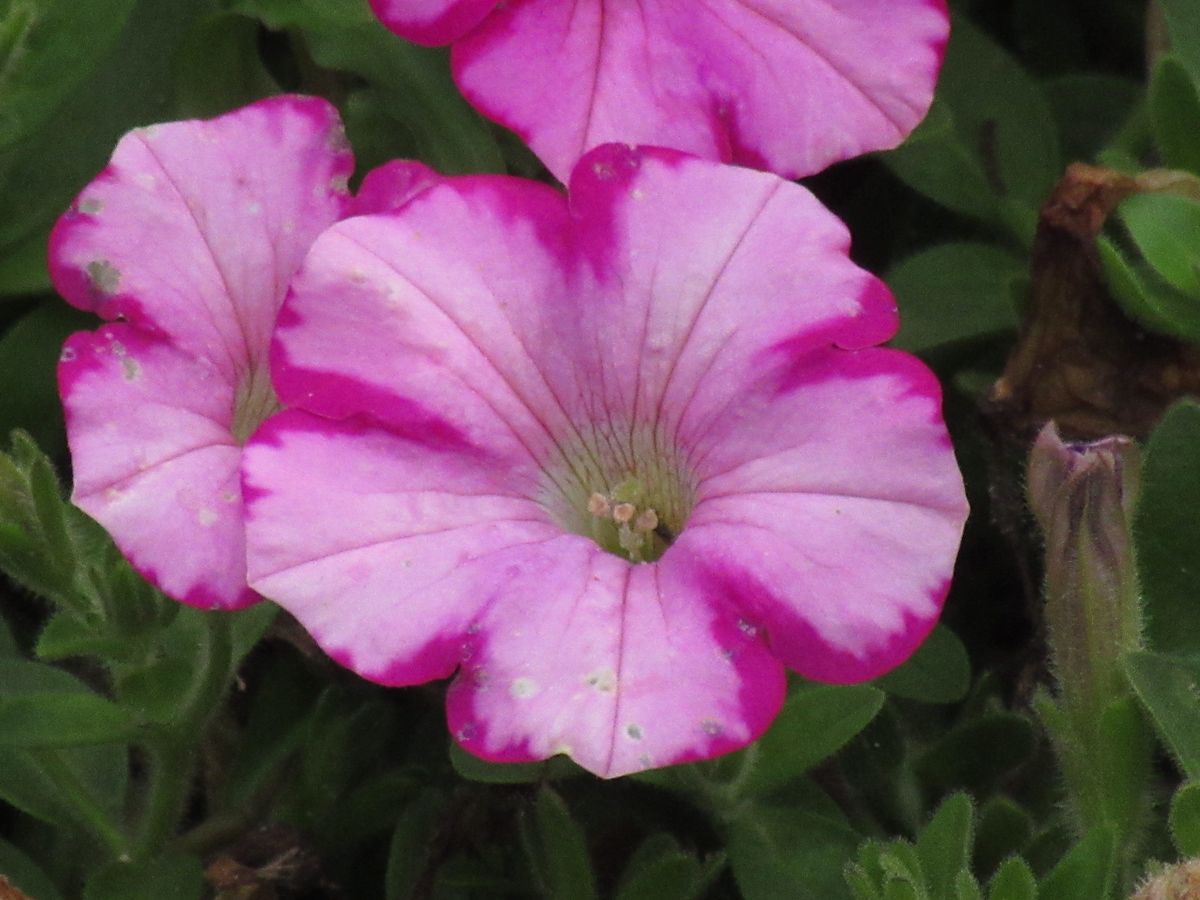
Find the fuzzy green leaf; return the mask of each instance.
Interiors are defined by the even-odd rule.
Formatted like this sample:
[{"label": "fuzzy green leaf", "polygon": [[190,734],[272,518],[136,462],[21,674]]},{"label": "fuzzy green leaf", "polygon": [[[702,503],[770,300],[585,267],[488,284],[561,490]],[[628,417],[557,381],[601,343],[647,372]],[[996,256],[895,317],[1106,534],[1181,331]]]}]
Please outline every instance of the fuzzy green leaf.
[{"label": "fuzzy green leaf", "polygon": [[1096,829],[1075,845],[1043,880],[1039,886],[1039,895],[1054,900],[1102,900],[1110,895],[1116,882],[1116,857],[1113,836],[1105,829]]},{"label": "fuzzy green leaf", "polygon": [[962,870],[969,868],[973,838],[974,810],[970,799],[966,794],[958,793],[946,799],[918,837],[917,850],[931,900],[955,900],[955,886],[957,877]]},{"label": "fuzzy green leaf", "polygon": [[988,900],[1038,900],[1038,886],[1034,875],[1028,864],[1019,857],[1011,857],[1001,865],[989,884]]},{"label": "fuzzy green leaf", "polygon": [[1200,781],[1200,717],[1196,714],[1200,706],[1200,662],[1181,660],[1149,652],[1136,652],[1124,656],[1125,670],[1133,687],[1152,720],[1159,735],[1170,749],[1189,778]]},{"label": "fuzzy green leaf", "polygon": [[1200,654],[1200,557],[1196,552],[1200,539],[1200,468],[1196,463],[1200,437],[1200,403],[1184,400],[1172,407],[1149,439],[1143,460],[1141,497],[1136,514],[1135,538],[1147,618],[1147,634],[1151,648],[1167,653]]}]

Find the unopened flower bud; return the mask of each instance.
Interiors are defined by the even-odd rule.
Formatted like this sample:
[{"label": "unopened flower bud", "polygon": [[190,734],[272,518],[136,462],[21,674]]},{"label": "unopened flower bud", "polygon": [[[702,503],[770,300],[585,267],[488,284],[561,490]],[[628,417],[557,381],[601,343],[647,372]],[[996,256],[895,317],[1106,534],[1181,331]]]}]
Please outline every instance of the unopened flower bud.
[{"label": "unopened flower bud", "polygon": [[1027,478],[1029,502],[1045,536],[1045,610],[1048,638],[1063,701],[1072,714],[1095,722],[1109,702],[1124,688],[1119,666],[1120,655],[1140,645],[1141,615],[1131,526],[1139,481],[1139,456],[1134,441],[1119,435],[1088,444],[1064,443],[1052,422],[1041,431],[1031,453]]}]

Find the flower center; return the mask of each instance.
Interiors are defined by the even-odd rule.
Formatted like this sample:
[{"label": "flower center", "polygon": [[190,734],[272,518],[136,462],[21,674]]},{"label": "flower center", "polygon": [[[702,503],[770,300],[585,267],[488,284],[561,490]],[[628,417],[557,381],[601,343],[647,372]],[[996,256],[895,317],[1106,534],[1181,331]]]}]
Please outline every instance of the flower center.
[{"label": "flower center", "polygon": [[235,394],[231,431],[238,444],[243,446],[249,437],[266,418],[280,409],[280,404],[271,384],[268,368],[265,364],[252,366],[239,382]]},{"label": "flower center", "polygon": [[580,435],[568,445],[560,447],[560,457],[545,469],[542,502],[566,530],[591,538],[603,549],[635,563],[652,562],[660,558],[682,530],[694,503],[695,482],[690,472],[659,431],[646,426],[616,427]]}]

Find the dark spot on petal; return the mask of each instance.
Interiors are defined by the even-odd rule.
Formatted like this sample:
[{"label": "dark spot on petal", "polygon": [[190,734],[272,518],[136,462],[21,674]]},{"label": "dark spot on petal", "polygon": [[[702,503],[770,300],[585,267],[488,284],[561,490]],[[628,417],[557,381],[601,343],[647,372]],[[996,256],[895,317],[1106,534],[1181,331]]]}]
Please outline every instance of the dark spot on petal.
[{"label": "dark spot on petal", "polygon": [[106,260],[98,259],[87,264],[86,273],[93,291],[101,295],[110,296],[116,293],[120,279],[120,272]]}]

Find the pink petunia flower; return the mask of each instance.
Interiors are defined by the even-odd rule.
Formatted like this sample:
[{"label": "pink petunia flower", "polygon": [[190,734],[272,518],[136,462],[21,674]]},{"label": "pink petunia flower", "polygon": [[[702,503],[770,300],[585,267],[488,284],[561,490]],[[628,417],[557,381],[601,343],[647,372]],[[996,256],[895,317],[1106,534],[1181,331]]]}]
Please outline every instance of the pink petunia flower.
[{"label": "pink petunia flower", "polygon": [[238,608],[258,598],[247,586],[239,467],[244,439],[278,404],[267,373],[267,354],[275,318],[290,279],[318,234],[345,214],[389,208],[431,177],[423,166],[401,163],[371,174],[356,201],[345,186],[354,164],[335,109],[318,99],[279,96],[208,121],[175,122],[137,130],[121,139],[107,168],[85,188],[51,233],[50,265],[55,287],[69,302],[113,322],[95,332],[72,335],[63,350],[59,374],[75,477],[73,501],[104,525],[136,567],[165,592],[194,606]]},{"label": "pink petunia flower", "polygon": [[585,150],[610,141],[668,146],[705,157],[768,169],[790,177],[812,174],[839,160],[899,145],[929,109],[950,26],[945,0],[510,0],[371,0],[375,12],[388,27],[405,38],[427,45],[452,44],[453,70],[461,91],[482,113],[517,132],[555,175],[564,181]]},{"label": "pink petunia flower", "polygon": [[543,185],[498,177],[449,178],[396,212],[338,223],[317,240],[280,315],[271,365],[276,389],[289,410],[268,420],[245,449],[250,584],[291,611],[336,660],[378,683],[401,686],[457,674],[447,698],[450,729],[466,750],[495,761],[534,760],[565,752],[594,773],[609,776],[723,753],[755,739],[775,716],[784,695],[784,666],[821,681],[852,682],[875,677],[910,656],[940,613],[967,508],[942,416],[938,383],[915,357],[872,346],[891,337],[897,325],[895,305],[883,284],[848,261],[848,232],[808,192],[773,175],[711,163],[668,151],[608,145],[587,155],[572,177],[570,199]]}]

